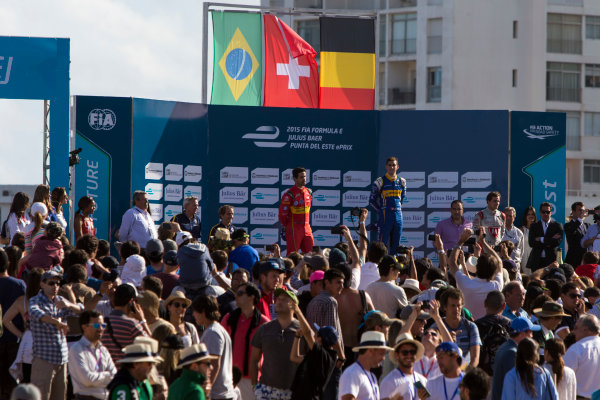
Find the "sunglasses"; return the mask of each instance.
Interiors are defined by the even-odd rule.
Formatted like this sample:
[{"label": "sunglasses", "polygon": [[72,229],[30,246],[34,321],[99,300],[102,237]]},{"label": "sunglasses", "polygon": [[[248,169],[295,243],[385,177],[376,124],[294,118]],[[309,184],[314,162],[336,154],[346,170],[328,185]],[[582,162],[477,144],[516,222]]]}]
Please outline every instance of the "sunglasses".
[{"label": "sunglasses", "polygon": [[107,325],[106,323],[101,323],[103,324],[97,323],[86,324],[94,328],[94,329],[98,329],[103,328],[101,329],[106,329]]},{"label": "sunglasses", "polygon": [[59,286],[60,284],[60,282],[56,281],[50,281],[45,283],[48,285],[51,286]]},{"label": "sunglasses", "polygon": [[236,296],[241,296],[246,294],[245,290],[239,290],[236,292]]},{"label": "sunglasses", "polygon": [[577,298],[581,298],[582,296],[581,294],[577,293],[569,293],[568,296],[573,299]]},{"label": "sunglasses", "polygon": [[437,337],[438,335],[439,334],[435,331],[427,331],[423,334],[426,335],[431,335],[433,337]]},{"label": "sunglasses", "polygon": [[170,304],[172,305],[176,308],[187,308],[187,305],[184,303],[182,303],[174,301]]},{"label": "sunglasses", "polygon": [[411,350],[403,350],[399,351],[399,355],[400,354],[404,356],[409,355],[416,355],[417,351],[418,350],[413,349]]},{"label": "sunglasses", "polygon": [[541,211],[541,214],[551,214],[551,211]]}]

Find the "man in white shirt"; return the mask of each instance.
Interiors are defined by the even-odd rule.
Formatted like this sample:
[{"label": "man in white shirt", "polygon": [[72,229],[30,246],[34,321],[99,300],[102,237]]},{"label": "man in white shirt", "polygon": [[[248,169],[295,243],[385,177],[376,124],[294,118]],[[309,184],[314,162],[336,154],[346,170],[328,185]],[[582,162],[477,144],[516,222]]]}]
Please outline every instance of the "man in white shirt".
[{"label": "man in white shirt", "polygon": [[577,342],[569,347],[564,357],[564,364],[572,369],[575,373],[577,377],[577,397],[591,398],[593,392],[598,389],[598,382],[600,382],[600,337],[597,336],[600,332],[600,321],[594,315],[586,314],[579,318],[575,325],[574,331]]},{"label": "man in white shirt", "polygon": [[462,358],[462,353],[459,347],[453,342],[443,342],[436,348],[436,353],[440,370],[442,375],[434,379],[430,379],[427,383],[427,389],[431,395],[430,399],[459,399],[460,383],[464,374],[461,370]]},{"label": "man in white shirt", "polygon": [[133,240],[139,244],[140,248],[145,249],[146,244],[149,240],[158,238],[154,221],[150,213],[150,209],[147,194],[143,191],[134,191],[133,198],[134,207],[126,211],[123,216],[121,225],[119,230],[118,237],[120,242],[125,242],[129,240]]},{"label": "man in white shirt", "polygon": [[81,400],[102,399],[106,399],[109,391],[105,388],[115,375],[117,371],[109,352],[101,343],[100,340],[104,332],[106,325],[101,314],[94,310],[87,310],[82,313],[79,320],[83,334],[82,338],[69,349],[68,368],[71,377],[75,399]]},{"label": "man in white shirt", "polygon": [[516,211],[514,207],[506,207],[504,210],[505,218],[505,228],[504,235],[502,240],[509,240],[515,245],[510,257],[518,266],[520,264],[524,249],[524,236],[521,230],[514,226],[514,221],[516,217]]},{"label": "man in white shirt", "polygon": [[420,360],[424,353],[424,348],[422,344],[414,339],[409,333],[402,333],[398,337],[393,351],[389,352],[390,360],[398,367],[391,371],[381,382],[381,392],[380,396],[382,400],[390,400],[398,398],[399,394],[404,399],[417,399],[417,389],[415,385],[419,382],[425,387],[427,383],[427,379],[422,375],[414,371],[413,367],[416,361]]},{"label": "man in white shirt", "polygon": [[396,284],[401,266],[392,256],[386,255],[379,264],[379,269],[380,279],[372,283],[367,287],[366,291],[371,298],[375,309],[382,311],[392,318],[397,315],[397,311],[405,307],[408,303],[404,289]]},{"label": "man in white shirt", "polygon": [[378,265],[388,252],[387,248],[383,242],[371,242],[367,252],[366,262],[360,268],[361,273],[360,280],[358,287],[359,290],[366,290],[369,284],[378,280],[380,277]]}]

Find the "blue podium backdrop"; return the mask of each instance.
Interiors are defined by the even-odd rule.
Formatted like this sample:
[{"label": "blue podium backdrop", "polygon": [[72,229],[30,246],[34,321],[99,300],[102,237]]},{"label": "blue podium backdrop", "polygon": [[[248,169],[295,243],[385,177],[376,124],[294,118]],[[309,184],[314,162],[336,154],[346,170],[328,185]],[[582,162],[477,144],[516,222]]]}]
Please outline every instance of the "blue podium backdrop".
[{"label": "blue podium backdrop", "polygon": [[[311,223],[317,246],[332,246],[340,237],[329,232],[331,227],[342,223],[357,228],[357,220],[349,216],[351,207],[367,207],[371,182],[383,174],[386,157],[395,156],[399,159],[400,173],[407,181],[407,198],[403,207],[404,231],[401,244],[415,246],[417,257],[427,256],[437,261],[431,242],[425,240],[440,220],[449,217],[450,202],[455,199],[463,200],[467,219],[486,206],[485,197],[492,189],[502,192],[502,208],[510,202],[521,212],[521,205],[544,201],[536,189],[546,181],[547,167],[533,163],[540,156],[528,149],[532,143],[512,144],[512,154],[508,151],[512,136],[521,125],[552,126],[555,132],[551,150],[538,149],[552,162],[565,157],[565,114],[537,113],[511,113],[505,111],[352,111],[220,106],[137,99],[76,97],[77,146],[83,148],[80,165],[76,169],[76,198],[86,193],[90,172],[86,162],[103,166],[98,174],[104,185],[97,195],[99,206],[97,220],[109,219],[98,235],[113,241],[124,211],[131,206],[131,193],[136,190],[145,190],[150,200],[153,216],[157,225],[181,211],[183,198],[192,195],[200,198],[203,240],[207,241],[209,228],[218,222],[218,209],[223,203],[235,206],[234,225],[248,229],[252,245],[259,247],[277,242],[284,244],[278,219],[278,205],[283,192],[293,185],[291,170],[300,165],[308,170],[308,186],[313,192]],[[552,171],[557,190],[555,205],[559,212],[564,202],[565,173]],[[100,110],[102,124],[90,113]],[[515,173],[517,164],[525,172]],[[108,129],[112,119],[116,119],[114,126]]]}]

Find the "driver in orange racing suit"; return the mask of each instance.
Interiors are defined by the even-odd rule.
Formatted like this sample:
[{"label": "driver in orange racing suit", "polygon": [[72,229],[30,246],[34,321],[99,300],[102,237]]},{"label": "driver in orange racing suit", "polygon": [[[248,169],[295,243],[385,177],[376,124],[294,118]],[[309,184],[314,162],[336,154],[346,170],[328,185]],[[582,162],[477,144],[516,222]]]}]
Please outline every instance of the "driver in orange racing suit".
[{"label": "driver in orange racing suit", "polygon": [[296,167],[292,172],[295,185],[286,191],[282,197],[279,212],[279,219],[281,223],[285,228],[285,236],[287,244],[287,254],[300,250],[305,253],[312,251],[314,244],[314,240],[309,222],[310,214],[310,208],[312,201],[312,191],[305,187],[306,183],[306,170],[301,167]]}]

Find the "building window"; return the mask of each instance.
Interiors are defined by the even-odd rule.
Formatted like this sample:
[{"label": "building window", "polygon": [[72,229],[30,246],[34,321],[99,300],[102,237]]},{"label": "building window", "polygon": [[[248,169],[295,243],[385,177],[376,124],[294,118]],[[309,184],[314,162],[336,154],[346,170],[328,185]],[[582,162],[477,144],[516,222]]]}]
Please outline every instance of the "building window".
[{"label": "building window", "polygon": [[585,183],[600,183],[600,160],[584,160],[584,177],[583,179]]},{"label": "building window", "polygon": [[600,64],[585,64],[585,87],[600,88]]},{"label": "building window", "polygon": [[442,0],[428,0],[427,5],[432,6],[438,5],[442,5]]},{"label": "building window", "polygon": [[380,44],[379,55],[380,57],[384,57],[388,54],[386,52],[387,30],[387,14],[382,14],[384,15],[380,15],[379,36],[379,46]]},{"label": "building window", "polygon": [[513,69],[512,72],[512,87],[517,87],[517,69]]},{"label": "building window", "polygon": [[600,39],[600,16],[586,16],[586,38],[589,39]]},{"label": "building window", "polygon": [[518,38],[518,21],[514,20],[513,23],[513,37],[514,39]]},{"label": "building window", "polygon": [[323,6],[323,1],[321,0],[294,0],[294,6],[297,8],[322,8]]},{"label": "building window", "polygon": [[584,115],[584,136],[600,136],[600,113],[594,112],[586,112]]},{"label": "building window", "polygon": [[547,100],[551,101],[580,102],[580,64],[570,63],[547,62],[547,92],[546,96]]},{"label": "building window", "polygon": [[302,20],[296,21],[296,32],[305,40],[312,46],[317,53],[317,57],[319,56],[320,48],[320,24],[318,18],[313,20]]},{"label": "building window", "polygon": [[566,112],[566,144],[567,150],[572,150],[576,151],[581,150],[580,135],[580,116],[579,112]]},{"label": "building window", "polygon": [[410,13],[408,14],[394,14],[392,17],[392,46],[391,50],[392,54],[412,54],[416,53],[417,18],[417,13]]},{"label": "building window", "polygon": [[583,0],[548,0],[548,3],[551,4],[557,5],[576,6],[582,6],[583,4]]},{"label": "building window", "polygon": [[427,42],[427,48],[428,54],[437,54],[442,53],[442,29],[443,25],[442,22],[442,18],[437,18],[433,19],[429,19],[427,23],[427,35],[428,33]]},{"label": "building window", "polygon": [[548,14],[547,25],[547,51],[551,53],[558,53],[581,54],[582,50],[581,15],[559,14]]},{"label": "building window", "polygon": [[[417,6],[417,0],[390,0],[389,3],[389,8],[393,9],[394,8],[413,7]],[[360,0],[363,1],[365,0]]]},{"label": "building window", "polygon": [[428,68],[427,95],[427,102],[441,102],[442,88],[442,71],[441,67],[432,67]]}]

